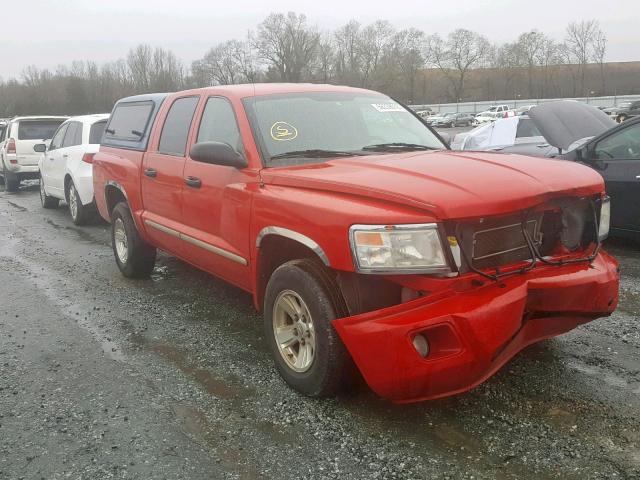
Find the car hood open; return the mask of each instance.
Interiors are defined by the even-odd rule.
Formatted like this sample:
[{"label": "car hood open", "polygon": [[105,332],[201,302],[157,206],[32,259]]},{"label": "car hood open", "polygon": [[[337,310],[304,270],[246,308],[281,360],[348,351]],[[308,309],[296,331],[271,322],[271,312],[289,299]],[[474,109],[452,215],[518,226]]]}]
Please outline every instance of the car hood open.
[{"label": "car hood open", "polygon": [[616,125],[615,121],[602,111],[592,106],[574,101],[556,101],[543,104],[531,109],[528,114],[550,145],[566,151],[572,143],[584,138],[597,136]]},{"label": "car hood open", "polygon": [[553,198],[569,195],[587,196],[600,193],[604,189],[602,177],[591,168],[562,160],[541,161],[533,157],[483,152],[432,151],[404,153],[335,159],[321,163],[292,167],[267,168],[260,171],[263,183],[298,188],[319,190],[380,200],[428,211],[437,219],[456,219],[505,214],[541,204]]}]

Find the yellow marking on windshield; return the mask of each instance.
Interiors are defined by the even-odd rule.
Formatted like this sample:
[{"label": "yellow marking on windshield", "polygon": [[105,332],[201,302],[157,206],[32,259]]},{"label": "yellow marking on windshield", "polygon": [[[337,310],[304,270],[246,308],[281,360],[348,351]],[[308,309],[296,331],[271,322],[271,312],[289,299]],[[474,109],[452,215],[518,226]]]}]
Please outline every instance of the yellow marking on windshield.
[{"label": "yellow marking on windshield", "polygon": [[298,132],[296,128],[287,122],[280,121],[273,124],[270,130],[271,136],[274,140],[279,141],[289,141],[294,139],[298,136]]}]

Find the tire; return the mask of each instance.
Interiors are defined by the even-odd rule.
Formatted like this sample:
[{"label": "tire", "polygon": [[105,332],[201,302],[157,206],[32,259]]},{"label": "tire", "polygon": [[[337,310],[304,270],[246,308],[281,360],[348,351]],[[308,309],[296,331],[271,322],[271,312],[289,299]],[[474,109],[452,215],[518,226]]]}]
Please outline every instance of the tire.
[{"label": "tire", "polygon": [[20,180],[16,179],[10,179],[7,174],[6,166],[3,163],[3,175],[5,187],[5,191],[10,192],[14,192],[18,191],[20,182]]},{"label": "tire", "polygon": [[44,189],[44,182],[41,174],[38,182],[40,182],[40,186],[39,190],[42,207],[46,209],[56,209],[59,205],[59,199],[47,195]]},{"label": "tire", "polygon": [[68,200],[69,210],[73,223],[78,226],[85,225],[91,217],[91,205],[84,206],[82,203],[76,188],[72,180],[68,182],[67,189],[65,193]]},{"label": "tire", "polygon": [[[305,395],[312,397],[330,396],[352,383],[355,366],[332,324],[332,320],[348,315],[344,301],[337,286],[325,268],[316,261],[307,259],[288,261],[276,269],[269,280],[265,293],[264,306],[264,325],[265,337],[278,371],[282,377],[292,388]],[[302,315],[297,323],[290,312],[294,310]],[[280,340],[276,340],[276,329],[281,329]],[[283,346],[283,340],[291,339],[289,347]],[[310,355],[310,359],[303,354],[303,347]]]},{"label": "tire", "polygon": [[156,248],[150,245],[142,239],[138,232],[128,206],[126,202],[120,202],[114,207],[111,217],[111,236],[112,246],[117,265],[124,276],[130,278],[144,278],[148,277],[154,268],[156,255]]}]

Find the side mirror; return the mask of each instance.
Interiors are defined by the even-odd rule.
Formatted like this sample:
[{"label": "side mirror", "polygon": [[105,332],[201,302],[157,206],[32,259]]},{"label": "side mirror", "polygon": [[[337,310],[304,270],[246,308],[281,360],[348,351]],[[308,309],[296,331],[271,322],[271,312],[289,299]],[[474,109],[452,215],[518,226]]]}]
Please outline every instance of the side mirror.
[{"label": "side mirror", "polygon": [[247,167],[247,163],[246,159],[228,144],[220,142],[203,142],[193,145],[190,152],[190,156],[193,160],[204,163],[233,167],[238,169]]},{"label": "side mirror", "polygon": [[46,144],[44,143],[39,143],[41,144],[36,144],[33,146],[33,150],[38,153],[42,153],[46,152],[47,148]]}]

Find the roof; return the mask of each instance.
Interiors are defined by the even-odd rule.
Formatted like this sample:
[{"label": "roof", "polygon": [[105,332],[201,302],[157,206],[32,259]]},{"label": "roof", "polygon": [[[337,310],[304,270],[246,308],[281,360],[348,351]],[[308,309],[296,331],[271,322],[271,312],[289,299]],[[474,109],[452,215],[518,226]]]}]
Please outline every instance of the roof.
[{"label": "roof", "polygon": [[50,119],[57,120],[65,120],[69,118],[68,116],[59,116],[39,115],[35,115],[31,116],[21,116],[15,117],[10,120],[12,122],[26,120],[46,120]]},{"label": "roof", "polygon": [[70,117],[67,121],[74,121],[86,123],[91,123],[96,122],[101,120],[105,120],[109,118],[110,114],[95,114],[85,115]]},{"label": "roof", "polygon": [[248,97],[292,93],[318,92],[355,93],[374,95],[382,95],[381,93],[370,90],[358,88],[325,84],[297,83],[256,83],[250,84],[224,85],[200,88],[176,92],[169,94],[165,93],[159,94],[150,94],[140,95],[124,98],[118,101],[118,103],[125,102],[154,100],[155,101],[163,99],[169,95],[201,94],[210,95],[221,95],[229,97],[244,98]]}]

